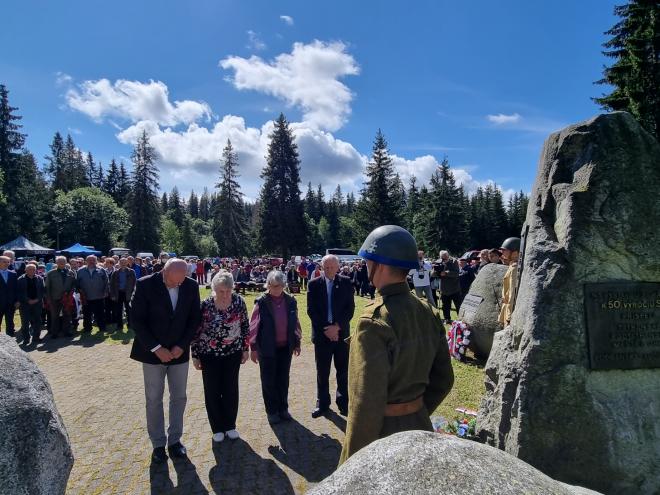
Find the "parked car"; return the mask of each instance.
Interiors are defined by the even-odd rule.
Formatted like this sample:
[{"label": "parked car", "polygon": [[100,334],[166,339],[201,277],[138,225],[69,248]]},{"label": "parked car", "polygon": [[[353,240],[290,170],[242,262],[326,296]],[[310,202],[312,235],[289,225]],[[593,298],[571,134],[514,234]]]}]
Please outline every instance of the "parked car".
[{"label": "parked car", "polygon": [[112,248],[109,250],[110,256],[118,255],[119,257],[128,256],[132,253],[131,252],[128,248],[122,248],[114,247],[116,248]]},{"label": "parked car", "polygon": [[482,250],[470,250],[466,252],[459,258],[469,262],[473,260],[479,260],[480,256],[479,255],[481,251]]},{"label": "parked car", "polygon": [[154,259],[154,256],[152,252],[138,252],[135,256],[143,259],[149,258]]}]

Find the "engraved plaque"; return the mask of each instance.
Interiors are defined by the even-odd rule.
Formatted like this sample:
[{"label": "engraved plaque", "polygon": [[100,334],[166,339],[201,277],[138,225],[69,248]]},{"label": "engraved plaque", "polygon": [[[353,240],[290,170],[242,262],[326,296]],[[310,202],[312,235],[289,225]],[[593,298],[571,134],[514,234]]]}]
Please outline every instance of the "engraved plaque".
[{"label": "engraved plaque", "polygon": [[660,368],[660,282],[610,282],[608,283],[589,283],[584,285],[586,326],[591,369],[597,370],[616,369]]},{"label": "engraved plaque", "polygon": [[483,300],[484,298],[480,296],[473,294],[467,294],[463,300],[461,304],[461,308],[463,311],[464,318],[470,315],[471,318],[475,314],[477,309]]}]

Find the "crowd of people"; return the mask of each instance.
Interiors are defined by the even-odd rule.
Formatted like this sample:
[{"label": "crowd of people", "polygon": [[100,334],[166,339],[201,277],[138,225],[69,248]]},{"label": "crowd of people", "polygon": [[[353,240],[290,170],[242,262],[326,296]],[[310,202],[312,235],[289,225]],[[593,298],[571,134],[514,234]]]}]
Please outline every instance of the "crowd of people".
[{"label": "crowd of people", "polygon": [[[327,255],[318,261],[294,257],[286,261],[269,258],[215,258],[182,260],[162,253],[157,260],[115,256],[55,257],[54,262],[30,261],[18,264],[11,250],[0,256],[0,318],[4,318],[7,334],[14,335],[14,311],[20,311],[24,347],[39,342],[44,324],[50,337],[72,336],[82,318],[82,332],[91,332],[94,323],[101,332],[124,329],[124,320],[135,333],[130,357],[142,364],[146,402],[147,430],[153,447],[152,462],[188,456],[182,441],[189,359],[202,376],[207,414],[214,442],[239,439],[236,423],[239,401],[239,368],[250,360],[259,366],[266,417],[271,425],[291,420],[288,401],[289,377],[293,357],[300,355],[302,335],[297,298],[292,295],[306,289],[306,312],[311,321],[317,384],[316,402],[311,413],[313,419],[327,415],[332,404],[329,376],[334,362],[337,386],[334,400],[340,414],[349,417],[342,461],[363,446],[380,437],[404,429],[430,427],[428,416],[452,388],[453,378],[443,324],[449,322],[452,304],[457,312],[477,273],[489,263],[502,263],[499,249],[480,251],[478,259],[455,259],[442,250],[436,260],[427,259],[408,232],[397,226],[383,226],[371,233],[360,251],[361,261],[342,264],[337,256]],[[355,296],[376,298],[352,333],[350,326],[355,309]],[[242,294],[248,289],[260,293],[250,314]],[[165,427],[163,400],[166,379],[169,387],[169,428]],[[415,351],[403,342],[413,337],[410,332],[420,332],[413,340],[424,349]],[[505,240],[504,261],[517,261]],[[210,296],[200,301],[200,284],[211,288]],[[516,275],[508,272],[509,285]],[[442,315],[435,309],[441,301]]]}]

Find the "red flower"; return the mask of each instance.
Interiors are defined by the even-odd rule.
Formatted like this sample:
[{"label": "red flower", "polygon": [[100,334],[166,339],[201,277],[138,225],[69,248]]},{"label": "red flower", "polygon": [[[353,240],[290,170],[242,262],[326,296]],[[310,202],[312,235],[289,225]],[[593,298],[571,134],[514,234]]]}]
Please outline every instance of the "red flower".
[{"label": "red flower", "polygon": [[214,349],[217,347],[217,341],[214,339],[209,342],[209,346]]}]

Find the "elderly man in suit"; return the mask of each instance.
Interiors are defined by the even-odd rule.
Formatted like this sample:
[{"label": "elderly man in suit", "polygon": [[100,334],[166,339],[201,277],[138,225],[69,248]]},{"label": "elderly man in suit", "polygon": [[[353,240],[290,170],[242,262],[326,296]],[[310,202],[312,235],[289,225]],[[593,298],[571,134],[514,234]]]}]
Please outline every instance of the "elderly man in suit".
[{"label": "elderly man in suit", "polygon": [[113,319],[116,324],[119,331],[122,331],[124,323],[123,318],[123,311],[126,310],[127,319],[127,323],[130,329],[130,320],[129,303],[135,287],[136,281],[136,275],[133,269],[129,268],[127,258],[121,258],[119,261],[119,268],[115,269],[110,276],[110,296],[113,306]]},{"label": "elderly man in suit", "polygon": [[[201,322],[200,299],[198,284],[187,276],[187,264],[183,259],[172,258],[165,263],[162,270],[137,281],[130,305],[130,317],[135,336],[130,357],[142,363],[145,391],[148,434],[153,445],[152,462],[161,463],[167,461],[166,444],[171,458],[186,458],[187,452],[181,441],[183,430],[183,418],[187,400],[186,389],[189,364],[189,352],[190,344]],[[164,385],[167,377],[169,392],[169,427],[166,435],[163,406]]]},{"label": "elderly man in suit", "polygon": [[56,266],[46,274],[46,299],[48,303],[50,314],[50,325],[48,335],[52,338],[57,338],[62,331],[67,335],[72,335],[72,323],[76,309],[73,294],[76,284],[76,272],[66,267],[67,261],[64,256],[56,256]]},{"label": "elderly man in suit", "polygon": [[350,322],[353,316],[355,307],[353,288],[349,278],[338,274],[339,270],[339,259],[334,255],[326,255],[322,260],[323,275],[308,282],[307,311],[312,323],[312,339],[314,344],[317,373],[317,403],[311,417],[317,418],[325,414],[329,409],[331,401],[329,390],[329,376],[333,357],[336,373],[337,384],[336,403],[341,414],[346,415],[348,410],[348,345],[346,341],[350,333]]},{"label": "elderly man in suit", "polygon": [[0,257],[0,326],[4,317],[7,335],[14,336],[15,332],[14,323],[14,312],[19,305],[17,287],[17,274],[8,268],[12,261],[10,257],[4,255]]},{"label": "elderly man in suit", "polygon": [[33,263],[28,263],[25,268],[25,273],[18,278],[17,285],[20,308],[23,344],[30,345],[31,339],[35,343],[40,342],[41,320],[45,290],[44,282],[41,276],[37,275],[37,265]]}]

